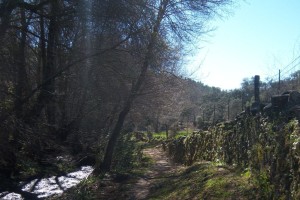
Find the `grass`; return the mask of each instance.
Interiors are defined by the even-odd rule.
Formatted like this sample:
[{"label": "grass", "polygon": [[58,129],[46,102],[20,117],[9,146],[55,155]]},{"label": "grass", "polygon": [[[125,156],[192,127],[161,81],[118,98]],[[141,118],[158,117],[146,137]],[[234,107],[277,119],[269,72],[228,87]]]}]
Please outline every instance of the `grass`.
[{"label": "grass", "polygon": [[155,140],[160,139],[166,139],[166,132],[164,131],[160,131],[162,132],[154,133],[152,134],[154,139],[157,139]]},{"label": "grass", "polygon": [[186,130],[181,130],[183,131],[179,131],[175,136],[175,138],[178,138],[183,136],[187,136],[193,132],[191,131],[187,132]]},{"label": "grass", "polygon": [[179,199],[252,199],[255,197],[252,191],[253,187],[249,182],[249,178],[247,176],[243,176],[239,173],[225,167],[220,166],[216,166],[211,163],[196,163],[171,179],[170,178],[157,182],[152,189],[149,199],[153,200],[164,199],[168,200]]},{"label": "grass", "polygon": [[[162,132],[154,133],[152,134],[154,139],[158,140],[162,140],[166,139],[166,132],[164,131],[160,131]],[[192,133],[192,131],[190,130],[187,132],[186,130],[183,130],[179,131],[176,133],[175,138],[180,138],[178,137],[186,136]]]}]

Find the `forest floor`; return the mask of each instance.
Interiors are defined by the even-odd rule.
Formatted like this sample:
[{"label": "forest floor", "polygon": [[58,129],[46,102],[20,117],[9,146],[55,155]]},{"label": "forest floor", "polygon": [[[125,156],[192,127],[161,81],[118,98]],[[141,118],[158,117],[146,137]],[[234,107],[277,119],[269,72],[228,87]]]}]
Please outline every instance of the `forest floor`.
[{"label": "forest floor", "polygon": [[160,187],[160,181],[165,180],[171,179],[177,176],[180,172],[186,168],[182,165],[177,165],[170,160],[162,150],[160,147],[156,146],[156,147],[144,149],[143,154],[151,159],[153,163],[148,169],[143,177],[140,177],[137,181],[133,186],[131,190],[131,194],[133,195],[133,199],[137,199],[138,200],[142,199],[146,199],[150,196],[150,192],[154,192],[152,191]]},{"label": "forest floor", "polygon": [[99,199],[116,200],[122,199],[133,200],[137,200],[148,199],[152,192],[160,187],[160,182],[165,180],[172,179],[178,175],[182,171],[186,168],[185,166],[176,164],[171,161],[162,150],[160,146],[151,147],[143,149],[143,167],[134,172],[135,175],[129,175],[121,174],[115,175],[113,179],[109,177],[104,178],[98,185],[98,193],[95,198]]},{"label": "forest floor", "polygon": [[[143,167],[131,174],[120,174],[107,176],[99,181],[99,178],[91,177],[77,189],[73,189],[57,199],[98,199],[117,200],[121,199],[130,200],[153,199],[162,200],[167,199],[171,200],[182,199],[254,199],[258,197],[256,193],[257,189],[250,180],[249,173],[215,163],[207,162],[198,162],[190,166],[177,165],[172,162],[163,151],[160,146],[144,148],[143,153]],[[71,198],[68,194],[72,194]]]}]

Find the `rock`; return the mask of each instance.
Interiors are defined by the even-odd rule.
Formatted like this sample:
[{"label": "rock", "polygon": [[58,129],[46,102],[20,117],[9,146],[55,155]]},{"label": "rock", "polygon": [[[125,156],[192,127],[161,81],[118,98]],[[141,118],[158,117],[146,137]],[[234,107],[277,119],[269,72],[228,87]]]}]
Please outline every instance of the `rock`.
[{"label": "rock", "polygon": [[276,95],[272,96],[271,101],[271,103],[264,107],[264,111],[267,116],[272,117],[273,115],[277,115],[280,113],[287,115],[288,118],[291,118],[296,117],[299,121],[300,117],[300,93],[296,91],[291,90],[285,92],[280,95]]}]

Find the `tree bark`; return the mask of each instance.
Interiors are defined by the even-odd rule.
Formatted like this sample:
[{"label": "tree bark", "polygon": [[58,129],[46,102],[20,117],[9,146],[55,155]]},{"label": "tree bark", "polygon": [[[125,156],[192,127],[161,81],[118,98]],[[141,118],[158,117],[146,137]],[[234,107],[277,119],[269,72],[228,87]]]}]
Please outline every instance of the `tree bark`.
[{"label": "tree bark", "polygon": [[[44,80],[46,80],[54,74],[56,69],[56,50],[57,50],[56,46],[58,31],[58,11],[59,9],[57,0],[53,0],[51,4],[51,14],[49,28],[48,40],[46,69],[44,71]],[[55,125],[55,106],[54,102],[55,92],[55,79],[52,79],[45,87],[43,91],[44,93],[45,100],[47,105],[46,106],[48,124],[52,126]]]},{"label": "tree bark", "polygon": [[114,149],[116,145],[117,141],[118,138],[122,129],[126,117],[130,110],[132,102],[130,101],[129,100],[119,115],[118,120],[115,126],[108,143],[103,161],[100,166],[100,172],[105,172],[110,171],[112,160]]},{"label": "tree bark", "polygon": [[19,51],[17,61],[17,68],[16,81],[17,79],[16,85],[16,89],[15,108],[15,113],[17,118],[21,118],[22,114],[23,114],[22,103],[22,99],[25,95],[28,90],[28,81],[26,67],[25,51],[26,43],[26,35],[27,27],[25,15],[25,11],[22,7],[20,10],[21,18],[22,31],[21,32],[21,40],[19,46]]}]

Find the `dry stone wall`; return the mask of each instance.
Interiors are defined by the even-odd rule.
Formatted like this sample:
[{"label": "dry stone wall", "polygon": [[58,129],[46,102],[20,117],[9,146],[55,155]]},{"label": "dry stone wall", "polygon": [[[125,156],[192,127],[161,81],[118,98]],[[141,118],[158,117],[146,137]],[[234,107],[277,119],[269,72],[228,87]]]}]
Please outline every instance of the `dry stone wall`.
[{"label": "dry stone wall", "polygon": [[164,143],[164,148],[167,152],[175,161],[189,165],[198,160],[204,160],[222,162],[231,165],[235,165],[242,168],[251,170],[252,174],[258,177],[263,176],[270,186],[272,194],[271,197],[276,199],[280,198],[289,199],[300,199],[300,139],[299,124],[297,119],[291,119],[285,115],[278,115],[276,118],[266,117],[260,114],[253,116],[251,114],[244,113],[235,120],[236,121],[221,123],[211,128],[207,131],[202,131],[194,133],[186,137],[181,137],[177,139],[169,140]]}]

